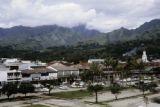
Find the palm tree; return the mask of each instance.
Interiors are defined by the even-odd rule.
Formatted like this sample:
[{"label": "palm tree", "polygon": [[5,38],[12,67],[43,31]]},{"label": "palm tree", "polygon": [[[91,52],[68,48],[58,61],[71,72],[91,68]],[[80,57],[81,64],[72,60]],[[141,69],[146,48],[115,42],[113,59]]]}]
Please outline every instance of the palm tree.
[{"label": "palm tree", "polygon": [[[112,69],[114,72],[115,75],[116,73],[116,72],[118,64],[118,60],[116,59],[112,59],[111,61],[111,65]],[[114,77],[113,76],[113,80],[112,83],[114,81]]]},{"label": "palm tree", "polygon": [[97,77],[98,75],[101,79],[102,77],[102,72],[103,74],[102,70],[101,65],[96,63],[92,63],[90,67],[90,72],[92,72],[92,77],[93,75],[92,79],[92,83],[94,78],[95,80],[95,77],[97,82]]},{"label": "palm tree", "polygon": [[124,79],[124,72],[125,74],[124,69],[124,65],[118,65],[117,67],[117,71],[121,72],[120,73],[120,77],[122,80],[122,86],[124,86],[123,77]]},{"label": "palm tree", "polygon": [[131,74],[131,72],[130,71],[134,68],[136,63],[134,59],[129,58],[128,60],[127,58],[127,62],[124,68],[125,73],[125,77],[129,77]]},{"label": "palm tree", "polygon": [[[138,69],[139,75],[139,84],[143,79],[144,78],[142,74],[145,67],[145,64],[141,61],[139,62],[137,62],[136,67]],[[140,87],[140,84],[139,85]]]},{"label": "palm tree", "polygon": [[108,72],[111,65],[112,59],[112,58],[109,56],[105,58],[104,64],[107,69]]},{"label": "palm tree", "polygon": [[116,101],[118,98],[118,94],[120,93],[121,89],[121,87],[117,84],[113,84],[110,88],[111,93],[115,95],[115,97]]},{"label": "palm tree", "polygon": [[[137,61],[136,58],[128,58],[127,61],[126,65],[124,67],[124,76],[125,78],[130,77],[131,77],[131,76],[132,74],[131,70],[136,69],[137,65]],[[132,78],[131,78],[130,83],[131,85]]]}]

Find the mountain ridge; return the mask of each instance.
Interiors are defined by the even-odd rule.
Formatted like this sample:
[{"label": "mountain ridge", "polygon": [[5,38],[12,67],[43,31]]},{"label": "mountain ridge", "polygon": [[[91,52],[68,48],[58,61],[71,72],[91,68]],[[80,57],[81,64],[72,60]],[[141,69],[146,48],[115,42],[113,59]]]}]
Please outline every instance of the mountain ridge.
[{"label": "mountain ridge", "polygon": [[80,25],[75,27],[69,28],[56,25],[46,25],[34,27],[20,26],[16,26],[9,28],[0,28],[0,46],[6,46],[11,45],[13,48],[18,49],[36,49],[34,50],[46,48],[48,47],[68,45],[75,45],[80,42],[86,43],[91,40],[92,41],[96,43],[103,44],[109,44],[118,42],[122,42],[131,40],[140,39],[147,39],[156,38],[156,33],[160,33],[160,19],[155,19],[145,23],[135,29],[129,29],[122,27],[118,29],[111,31],[113,32],[103,33],[97,30],[91,29],[87,29],[84,25]]}]

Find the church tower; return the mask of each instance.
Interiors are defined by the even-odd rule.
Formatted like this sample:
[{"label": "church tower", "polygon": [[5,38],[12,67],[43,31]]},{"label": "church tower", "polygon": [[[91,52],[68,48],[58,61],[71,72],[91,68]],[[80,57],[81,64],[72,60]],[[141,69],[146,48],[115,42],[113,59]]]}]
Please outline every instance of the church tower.
[{"label": "church tower", "polygon": [[142,62],[146,63],[149,62],[147,58],[147,55],[145,49],[143,52],[142,58]]}]

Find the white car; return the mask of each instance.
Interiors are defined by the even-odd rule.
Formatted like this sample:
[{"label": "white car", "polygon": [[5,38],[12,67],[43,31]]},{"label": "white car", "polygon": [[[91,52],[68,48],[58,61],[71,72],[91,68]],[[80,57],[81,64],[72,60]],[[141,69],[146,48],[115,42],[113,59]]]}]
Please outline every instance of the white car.
[{"label": "white car", "polygon": [[73,82],[71,86],[73,88],[83,88],[85,84],[83,83],[85,82],[80,81],[82,82],[76,83],[78,82]]},{"label": "white car", "polygon": [[100,85],[104,86],[106,85],[102,82],[97,82],[99,83],[96,82],[91,85]]},{"label": "white car", "polygon": [[66,90],[68,90],[68,86],[64,85],[60,85],[59,89]]},{"label": "white car", "polygon": [[47,88],[38,88],[34,91],[41,92],[48,92],[50,90]]}]

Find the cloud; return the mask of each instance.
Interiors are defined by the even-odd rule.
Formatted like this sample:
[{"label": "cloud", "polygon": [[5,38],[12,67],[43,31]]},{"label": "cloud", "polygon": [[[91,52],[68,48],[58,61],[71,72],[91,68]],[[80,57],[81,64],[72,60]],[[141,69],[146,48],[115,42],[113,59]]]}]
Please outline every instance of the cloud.
[{"label": "cloud", "polygon": [[160,14],[160,10],[159,8],[160,2],[157,0],[122,0],[108,0],[7,0],[3,1],[1,0],[0,3],[0,26],[3,27],[9,27],[19,25],[30,26],[47,25],[56,24],[62,26],[68,27],[72,27],[81,24],[86,24],[87,28],[99,30],[103,32],[107,32],[121,27],[134,28],[138,27],[141,24],[152,19],[160,17],[159,12]]}]

